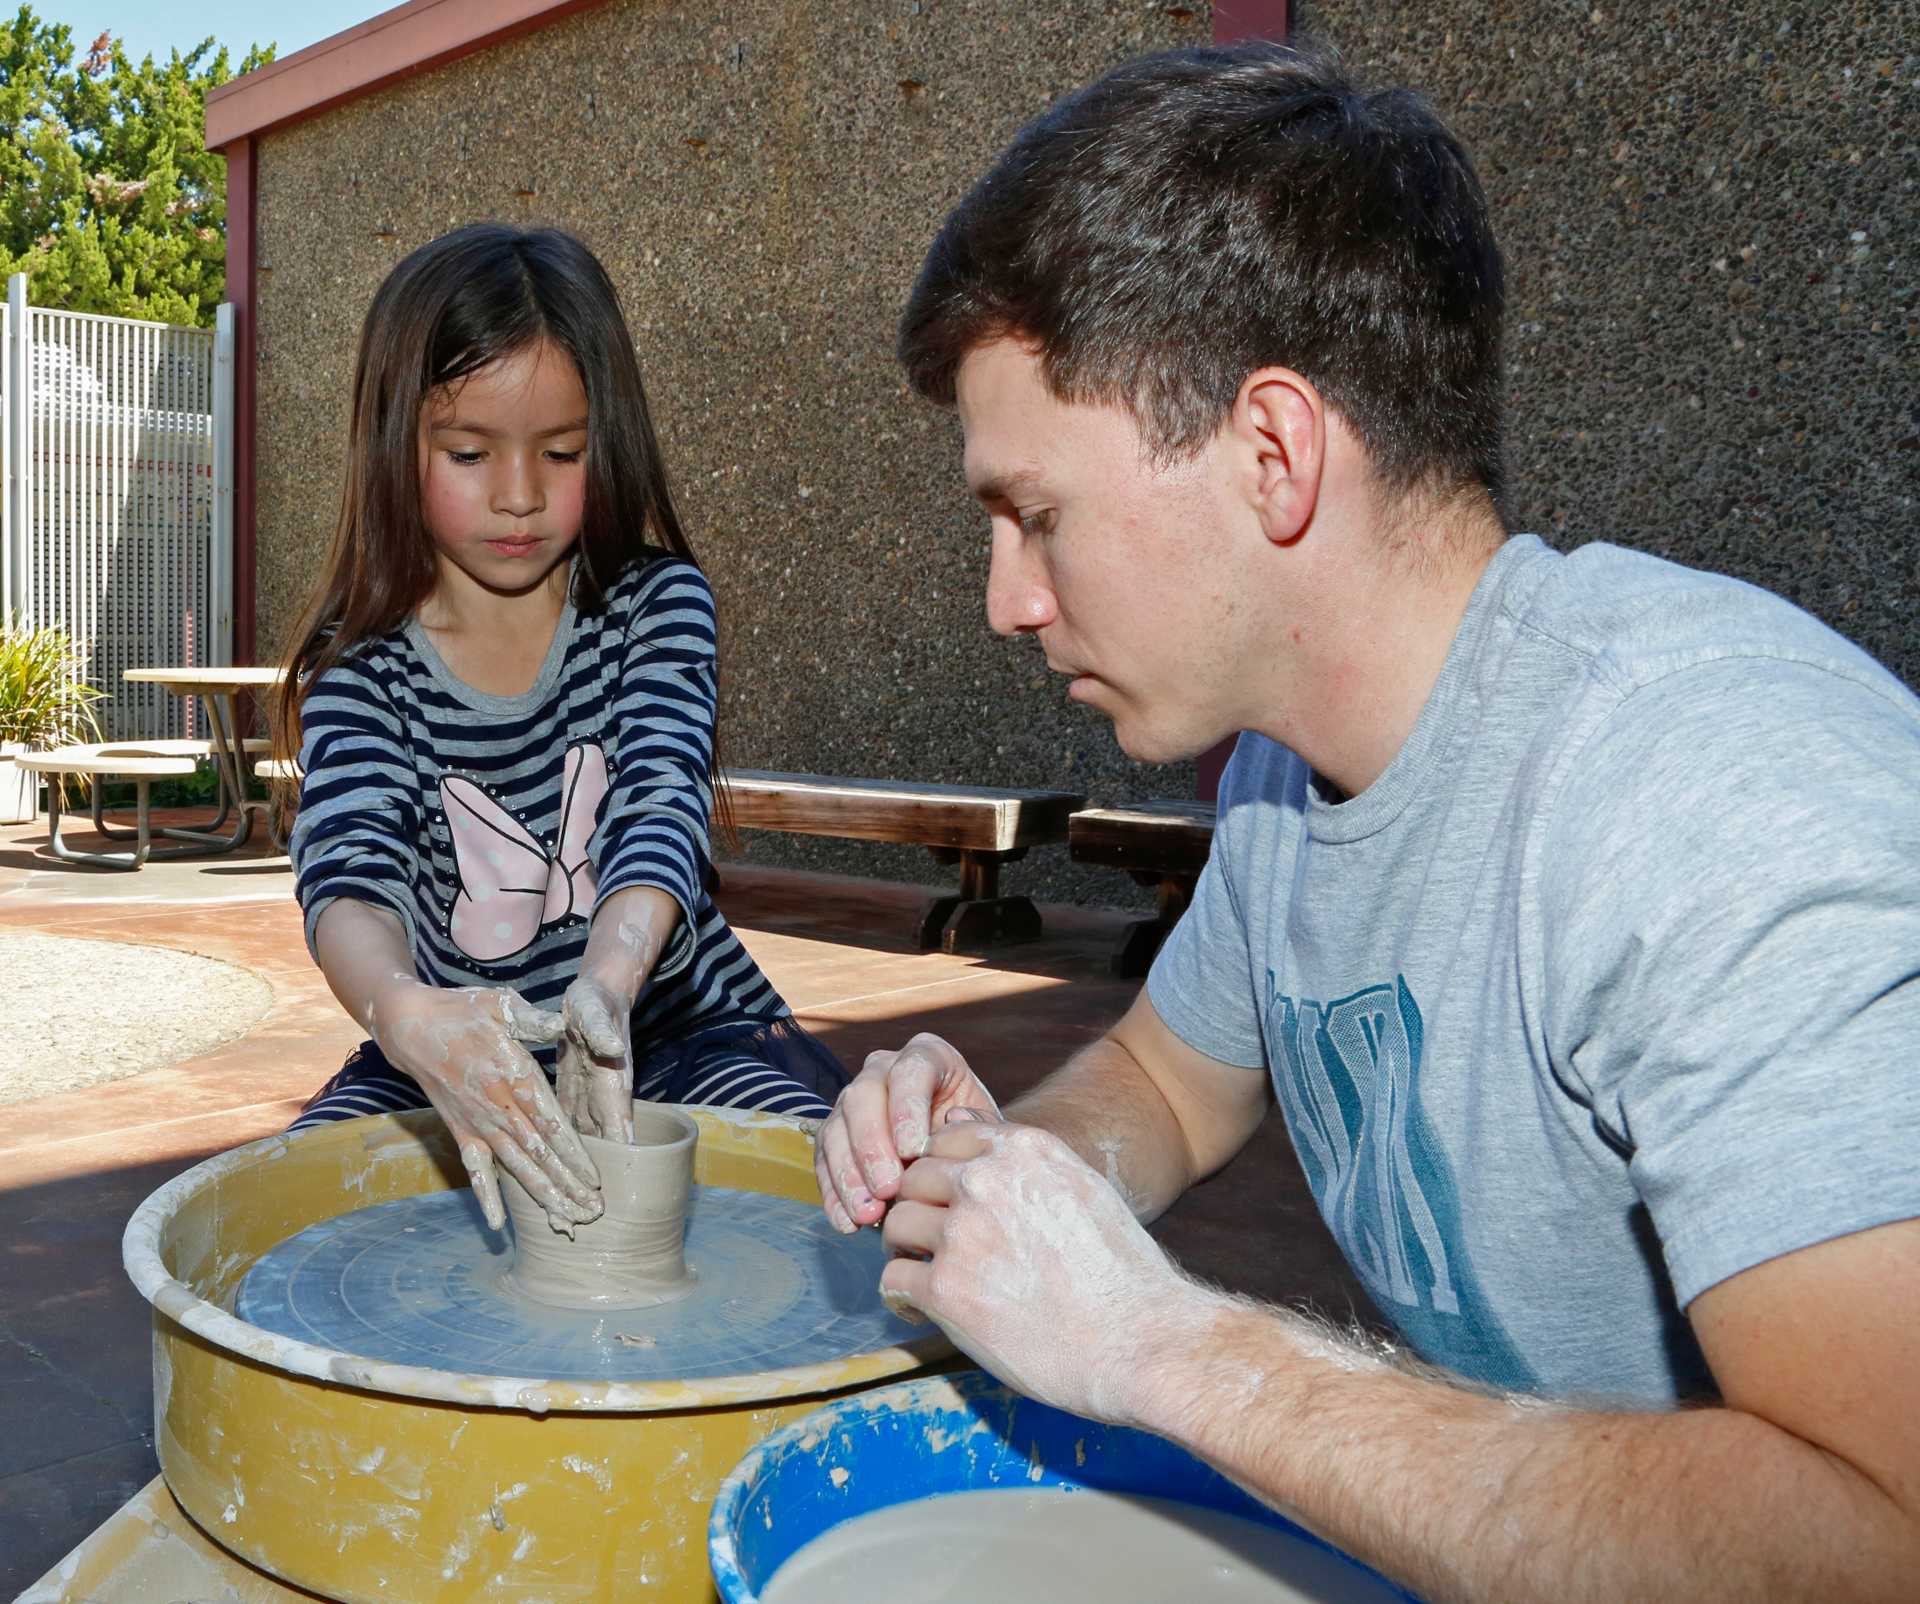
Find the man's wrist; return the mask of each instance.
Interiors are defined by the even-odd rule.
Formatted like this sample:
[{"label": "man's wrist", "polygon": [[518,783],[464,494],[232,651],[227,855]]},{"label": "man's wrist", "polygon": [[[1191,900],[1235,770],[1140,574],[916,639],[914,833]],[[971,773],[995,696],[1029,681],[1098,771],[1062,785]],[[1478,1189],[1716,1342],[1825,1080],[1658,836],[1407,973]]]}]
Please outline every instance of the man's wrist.
[{"label": "man's wrist", "polygon": [[1134,1424],[1202,1453],[1214,1453],[1257,1406],[1267,1425],[1301,1402],[1317,1368],[1330,1365],[1346,1373],[1361,1368],[1386,1368],[1383,1361],[1300,1318],[1209,1287],[1191,1285],[1191,1294],[1159,1321],[1145,1363],[1140,1364]]}]

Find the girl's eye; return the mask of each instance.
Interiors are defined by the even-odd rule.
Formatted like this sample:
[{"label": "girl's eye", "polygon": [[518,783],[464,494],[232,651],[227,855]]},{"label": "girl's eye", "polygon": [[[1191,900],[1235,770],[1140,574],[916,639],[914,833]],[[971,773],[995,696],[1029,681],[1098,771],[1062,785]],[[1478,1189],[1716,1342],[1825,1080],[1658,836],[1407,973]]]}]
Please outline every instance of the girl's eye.
[{"label": "girl's eye", "polygon": [[564,465],[579,462],[584,454],[583,449],[573,451],[550,451],[545,454],[549,460],[555,463]]},{"label": "girl's eye", "polygon": [[458,465],[467,466],[477,465],[484,459],[485,453],[478,451],[449,451],[447,455],[450,461]]},{"label": "girl's eye", "polygon": [[1046,509],[1025,515],[1020,518],[1020,527],[1024,535],[1034,537],[1051,534],[1056,526],[1057,514],[1054,509]]}]

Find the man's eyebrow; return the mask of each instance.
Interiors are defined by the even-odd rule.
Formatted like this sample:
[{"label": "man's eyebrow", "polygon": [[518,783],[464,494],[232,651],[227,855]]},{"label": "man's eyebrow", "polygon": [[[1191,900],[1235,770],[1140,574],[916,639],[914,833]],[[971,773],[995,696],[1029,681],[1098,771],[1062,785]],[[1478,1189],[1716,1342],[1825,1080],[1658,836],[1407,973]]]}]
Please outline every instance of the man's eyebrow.
[{"label": "man's eyebrow", "polygon": [[1013,500],[1019,492],[1033,489],[1041,480],[1041,470],[1035,467],[1028,467],[992,474],[972,487],[976,498],[981,501]]}]

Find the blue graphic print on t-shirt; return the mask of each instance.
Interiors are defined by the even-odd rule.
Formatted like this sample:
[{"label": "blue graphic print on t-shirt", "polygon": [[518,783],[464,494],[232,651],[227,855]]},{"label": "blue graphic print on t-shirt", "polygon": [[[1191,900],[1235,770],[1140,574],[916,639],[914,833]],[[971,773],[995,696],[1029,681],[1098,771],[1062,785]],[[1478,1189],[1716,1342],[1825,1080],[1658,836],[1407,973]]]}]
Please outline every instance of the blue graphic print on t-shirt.
[{"label": "blue graphic print on t-shirt", "polygon": [[1404,976],[1326,1004],[1282,995],[1270,971],[1265,1026],[1275,1087],[1307,1177],[1335,1239],[1379,1306],[1424,1358],[1512,1391],[1536,1391],[1538,1382],[1481,1294],[1465,1249],[1452,1165],[1424,1118],[1418,1094],[1424,1022]]}]

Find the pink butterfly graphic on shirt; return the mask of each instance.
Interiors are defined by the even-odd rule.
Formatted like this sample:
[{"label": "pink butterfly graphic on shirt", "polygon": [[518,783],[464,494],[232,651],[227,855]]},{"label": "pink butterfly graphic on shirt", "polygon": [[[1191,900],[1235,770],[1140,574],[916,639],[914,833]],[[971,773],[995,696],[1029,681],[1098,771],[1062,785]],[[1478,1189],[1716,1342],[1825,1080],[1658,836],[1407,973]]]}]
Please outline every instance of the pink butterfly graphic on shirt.
[{"label": "pink butterfly graphic on shirt", "polygon": [[597,893],[597,878],[587,850],[609,782],[606,756],[598,744],[573,745],[566,752],[556,845],[551,855],[501,804],[472,782],[453,775],[441,778],[440,799],[448,821],[461,888],[449,913],[448,934],[457,949],[480,962],[497,962],[530,946],[542,928],[571,916],[590,917]]}]

